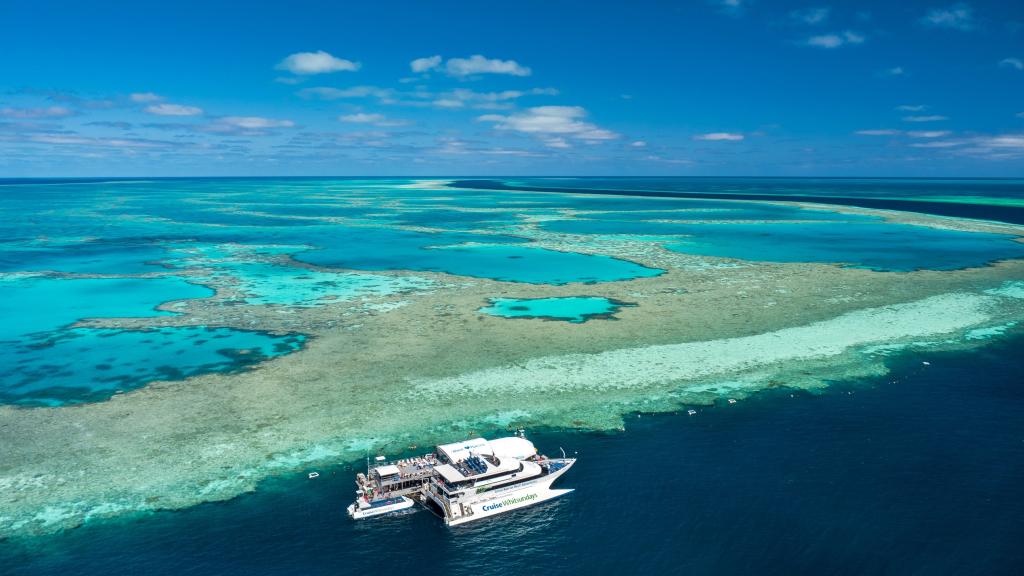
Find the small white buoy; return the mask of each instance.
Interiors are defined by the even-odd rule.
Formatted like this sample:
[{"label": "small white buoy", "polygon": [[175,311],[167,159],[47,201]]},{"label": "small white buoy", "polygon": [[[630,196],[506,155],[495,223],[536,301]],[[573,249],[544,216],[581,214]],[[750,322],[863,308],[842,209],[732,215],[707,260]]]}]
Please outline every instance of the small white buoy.
[{"label": "small white buoy", "polygon": [[309,473],[308,476],[309,479],[314,479],[318,477],[319,477],[319,473],[315,471]]},{"label": "small white buoy", "polygon": [[930,366],[931,365],[930,362],[926,361],[923,361],[922,364],[926,366]]},{"label": "small white buoy", "polygon": [[691,416],[697,414],[697,411],[692,409],[690,409],[686,412]]},{"label": "small white buoy", "polygon": [[730,399],[732,398],[728,399],[728,403],[730,404],[734,404],[738,401],[735,399]]}]

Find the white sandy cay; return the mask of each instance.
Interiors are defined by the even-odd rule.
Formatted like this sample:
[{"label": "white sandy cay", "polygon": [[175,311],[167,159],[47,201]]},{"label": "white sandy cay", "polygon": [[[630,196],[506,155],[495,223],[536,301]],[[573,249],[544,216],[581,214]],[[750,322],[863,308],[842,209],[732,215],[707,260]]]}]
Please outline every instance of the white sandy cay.
[{"label": "white sandy cay", "polygon": [[595,354],[574,354],[536,358],[522,364],[491,368],[448,378],[418,381],[416,391],[423,394],[492,395],[510,391],[562,391],[631,389],[642,388],[653,382],[701,382],[738,373],[760,370],[778,364],[835,357],[852,350],[876,344],[926,338],[958,332],[992,321],[999,313],[1003,299],[993,291],[991,295],[964,293],[945,294],[907,303],[855,311],[827,320],[752,336],[614,350]]}]

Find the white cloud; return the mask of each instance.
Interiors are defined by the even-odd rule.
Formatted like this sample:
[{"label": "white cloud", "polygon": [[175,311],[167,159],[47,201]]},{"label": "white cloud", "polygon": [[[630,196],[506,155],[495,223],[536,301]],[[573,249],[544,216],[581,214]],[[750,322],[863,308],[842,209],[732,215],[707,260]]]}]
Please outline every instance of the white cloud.
[{"label": "white cloud", "polygon": [[619,137],[616,133],[599,127],[583,119],[588,115],[584,108],[577,106],[542,106],[529,108],[524,111],[508,115],[489,114],[478,117],[479,121],[495,123],[495,128],[502,130],[510,130],[545,137],[549,143],[560,137],[569,137],[585,141],[593,142],[613,139]]},{"label": "white cloud", "polygon": [[1017,113],[1015,116],[1019,118],[1024,118],[1024,112],[1019,112],[1021,113]]},{"label": "white cloud", "polygon": [[156,102],[164,99],[159,95],[152,92],[145,92],[143,93],[134,93],[130,94],[130,99],[134,102],[141,103]]},{"label": "white cloud", "polygon": [[315,52],[302,52],[289,55],[276,66],[277,69],[285,70],[298,75],[308,75],[346,71],[357,71],[360,67],[360,63],[338,58],[322,50]]},{"label": "white cloud", "polygon": [[61,106],[51,106],[40,108],[4,108],[0,109],[0,117],[7,118],[28,119],[65,117],[75,114],[71,109]]},{"label": "white cloud", "polygon": [[228,116],[219,118],[213,123],[206,127],[207,130],[215,132],[244,132],[257,133],[263,130],[278,128],[289,128],[294,126],[294,122],[287,120],[279,120],[253,116]]},{"label": "white cloud", "polygon": [[999,62],[999,66],[1002,67],[1012,68],[1018,70],[1024,70],[1024,61],[1018,58],[1014,58],[1005,58]]},{"label": "white cloud", "polygon": [[345,115],[339,116],[339,120],[343,122],[354,123],[376,123],[385,120],[385,116],[383,114],[371,113],[357,113],[355,114]]},{"label": "white cloud", "polygon": [[921,22],[926,25],[931,27],[953,29],[964,31],[968,31],[974,29],[975,23],[973,16],[973,10],[969,5],[962,3],[958,3],[948,7],[942,8],[934,8],[930,10],[921,18]]},{"label": "white cloud", "polygon": [[162,103],[149,106],[144,109],[145,113],[164,116],[194,116],[202,114],[203,110],[197,107],[166,103]]},{"label": "white cloud", "polygon": [[907,74],[902,66],[897,66],[882,71],[882,75],[892,77],[903,76]]},{"label": "white cloud", "polygon": [[999,136],[988,137],[980,139],[979,143],[992,147],[1003,148],[1019,148],[1024,149],[1024,135],[1001,135]]},{"label": "white cloud", "polygon": [[441,64],[442,58],[439,54],[434,56],[418,58],[410,62],[410,68],[415,73],[420,73],[436,69]]},{"label": "white cloud", "polygon": [[174,145],[170,142],[138,138],[97,138],[73,135],[43,134],[31,135],[28,140],[39,143],[60,145],[81,146],[93,146],[128,149],[141,148],[154,148]]},{"label": "white cloud", "polygon": [[638,141],[640,140],[630,143],[631,148],[632,147],[637,148],[643,148],[647,146],[647,143],[644,141]]},{"label": "white cloud", "polygon": [[951,134],[951,132],[947,130],[936,130],[932,131],[910,131],[907,133],[910,137],[917,138],[938,138],[947,136]]},{"label": "white cloud", "polygon": [[459,108],[468,106],[479,109],[499,109],[512,107],[512,101],[525,96],[535,96],[540,95],[553,96],[559,94],[555,88],[536,88],[527,91],[511,90],[496,92],[478,92],[466,89],[456,89],[439,95],[431,102],[435,106],[445,108]]},{"label": "white cloud", "polygon": [[655,155],[649,155],[644,158],[645,160],[664,163],[670,164],[683,165],[689,165],[694,163],[693,161],[688,159],[674,158],[665,158],[661,156]]},{"label": "white cloud", "polygon": [[816,8],[809,8],[794,10],[790,12],[790,18],[798,22],[809,25],[815,25],[825,22],[828,18],[830,13],[830,9],[826,7],[818,7]]},{"label": "white cloud", "polygon": [[859,130],[854,133],[858,135],[871,136],[887,136],[900,134],[900,131],[891,129],[869,129],[865,130]]},{"label": "white cloud", "polygon": [[901,119],[906,122],[928,122],[943,121],[949,119],[945,116],[939,115],[916,115],[914,116],[905,116]]},{"label": "white cloud", "polygon": [[464,58],[449,58],[445,65],[446,72],[451,76],[462,77],[480,74],[506,74],[516,76],[528,76],[532,73],[530,68],[521,65],[513,60],[488,59],[479,54]]},{"label": "white cloud", "polygon": [[355,86],[350,88],[341,89],[330,87],[317,87],[307,88],[299,91],[299,95],[306,98],[318,98],[326,100],[353,98],[375,97],[382,99],[388,98],[393,94],[393,90],[372,86]]},{"label": "white cloud", "polygon": [[865,40],[865,36],[861,33],[849,30],[838,33],[833,33],[813,36],[807,39],[805,43],[810,46],[832,49],[849,44],[862,44]]},{"label": "white cloud", "polygon": [[911,144],[912,147],[919,148],[947,148],[957,146],[961,144],[961,142],[951,141],[936,141],[932,142],[917,143]]},{"label": "white cloud", "polygon": [[924,110],[928,107],[925,105],[900,105],[896,107],[896,110],[910,112],[919,112]]},{"label": "white cloud", "polygon": [[401,126],[407,124],[404,121],[388,119],[385,115],[377,113],[353,113],[355,114],[342,115],[338,117],[339,121],[347,123],[370,124],[381,127],[396,126]]},{"label": "white cloud", "polygon": [[707,133],[694,136],[694,140],[711,141],[741,141],[745,139],[744,134],[724,132],[714,132],[712,133]]}]

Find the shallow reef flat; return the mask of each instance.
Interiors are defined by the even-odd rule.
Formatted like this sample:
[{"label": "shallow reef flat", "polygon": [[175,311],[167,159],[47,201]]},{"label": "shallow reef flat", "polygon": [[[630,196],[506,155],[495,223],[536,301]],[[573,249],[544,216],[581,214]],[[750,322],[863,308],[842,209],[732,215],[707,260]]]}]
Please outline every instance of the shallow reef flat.
[{"label": "shallow reef flat", "polygon": [[[835,380],[885,373],[888,356],[920,349],[978,347],[1024,323],[1024,260],[1007,260],[956,270],[881,271],[810,262],[761,262],[667,250],[668,239],[652,235],[572,234],[544,230],[542,216],[523,208],[514,226],[498,229],[476,229],[446,250],[443,233],[434,244],[416,238],[423,252],[459,253],[481,239],[511,234],[530,248],[597,256],[650,272],[581,280],[548,275],[548,283],[500,280],[503,258],[484,261],[464,275],[415,267],[365,270],[337,265],[338,261],[360,263],[335,246],[337,261],[302,262],[314,249],[293,243],[257,248],[236,243],[178,242],[169,273],[210,286],[216,294],[178,300],[145,317],[96,317],[78,322],[71,330],[249,329],[272,335],[304,334],[304,342],[243,371],[203,373],[182,380],[162,379],[105,401],[55,408],[0,405],[0,537],[51,533],[97,519],[227,499],[256,488],[262,479],[304,468],[360,460],[369,451],[401,452],[408,446],[509,426],[547,426],[615,430],[630,411],[669,411],[782,386],[815,390]],[[496,316],[480,311],[495,302],[555,301],[583,296],[606,303],[630,303],[614,311],[615,321],[562,322]],[[1024,231],[1017,227],[913,215],[915,225],[1003,233],[1007,242]],[[400,190],[414,198],[449,196],[406,184]],[[880,222],[898,216],[860,210]],[[501,250],[473,250],[505,255],[510,244],[498,242]],[[309,186],[309,194],[325,194],[326,185]],[[371,238],[405,238],[372,230]],[[391,191],[397,184],[374,184]]]}]

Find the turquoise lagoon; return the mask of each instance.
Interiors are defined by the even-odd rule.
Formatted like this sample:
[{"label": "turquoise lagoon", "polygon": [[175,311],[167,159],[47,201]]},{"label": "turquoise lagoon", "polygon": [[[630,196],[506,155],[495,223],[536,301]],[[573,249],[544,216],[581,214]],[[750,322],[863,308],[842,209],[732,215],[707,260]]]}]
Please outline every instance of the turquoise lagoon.
[{"label": "turquoise lagoon", "polygon": [[69,278],[6,275],[0,277],[0,348],[0,403],[28,405],[57,405],[107,399],[118,391],[132,390],[155,380],[176,380],[203,373],[236,370],[300,348],[304,337],[296,335],[275,336],[259,332],[222,328],[172,327],[144,330],[72,328],[73,323],[90,318],[140,318],[176,315],[155,308],[168,301],[211,297],[213,290],[175,277],[141,278]]},{"label": "turquoise lagoon", "polygon": [[204,373],[237,371],[273,357],[295,351],[302,347],[305,338],[300,335],[272,335],[260,332],[220,328],[192,327],[166,327],[149,330],[129,330],[76,328],[57,332],[47,338],[36,339],[22,345],[0,347],[0,363],[7,368],[0,376],[0,403],[35,406],[42,405],[52,406],[104,400],[119,392],[135,389],[157,380],[180,380]]},{"label": "turquoise lagoon", "polygon": [[0,316],[4,320],[0,325],[0,342],[16,342],[32,334],[53,331],[87,318],[126,317],[148,317],[174,314],[156,309],[161,303],[182,299],[206,298],[213,295],[213,291],[206,287],[189,283],[179,278],[84,278],[71,279],[40,276],[0,276]]},{"label": "turquoise lagoon", "polygon": [[613,319],[613,315],[622,307],[636,304],[621,302],[602,297],[577,296],[575,297],[559,297],[526,299],[504,298],[495,298],[490,300],[491,304],[478,310],[486,314],[508,318],[557,320],[575,323],[582,323],[595,318]]},{"label": "turquoise lagoon", "polygon": [[368,297],[387,296],[432,288],[436,283],[423,278],[404,276],[388,276],[376,274],[319,271],[289,266],[256,262],[227,264],[221,274],[235,278],[239,282],[236,286],[244,295],[244,303],[255,305],[274,305],[298,307],[314,306],[335,301],[342,301]]}]

